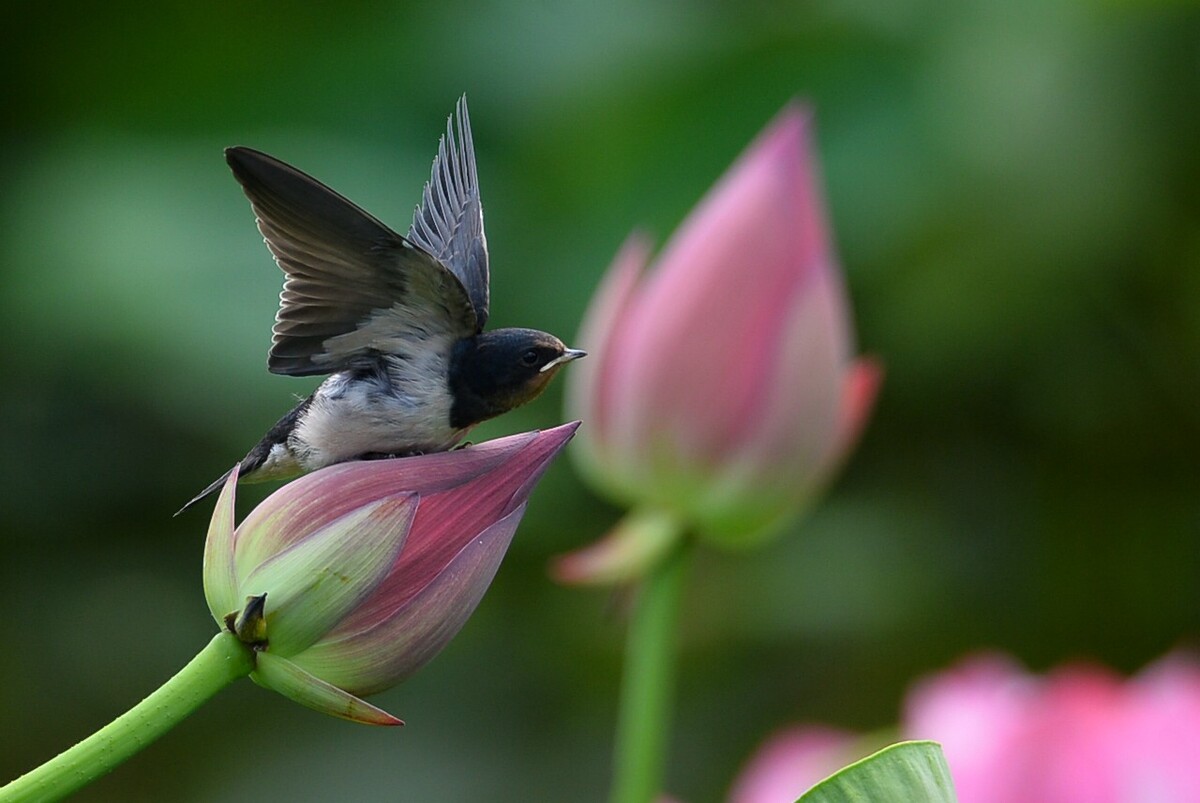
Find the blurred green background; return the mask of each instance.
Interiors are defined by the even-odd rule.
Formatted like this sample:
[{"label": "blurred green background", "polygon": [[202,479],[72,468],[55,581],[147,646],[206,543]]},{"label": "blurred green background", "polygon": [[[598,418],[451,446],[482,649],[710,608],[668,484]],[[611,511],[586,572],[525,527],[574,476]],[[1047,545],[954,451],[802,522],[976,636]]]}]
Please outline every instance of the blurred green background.
[{"label": "blurred green background", "polygon": [[[281,281],[220,152],[231,143],[258,147],[306,169],[404,231],[456,96],[469,93],[493,263],[493,324],[542,327],[570,339],[594,286],[629,230],[641,225],[661,240],[789,97],[815,104],[823,172],[863,349],[887,364],[885,389],[861,447],[823,505],[779,541],[752,555],[703,554],[690,582],[668,791],[692,803],[720,800],[740,763],[773,727],[816,719],[865,730],[889,725],[911,680],[979,647],[1003,648],[1038,670],[1068,659],[1096,659],[1127,672],[1200,634],[1200,15],[1191,4],[1146,2],[565,2],[305,5],[275,2],[112,2],[103,7],[67,0],[10,10],[0,61],[7,76],[0,172],[0,332],[3,336],[0,575],[0,780],[14,777],[110,720],[184,664],[213,633],[198,576],[208,509],[170,514],[235,460],[313,383],[267,374],[264,358]],[[164,739],[81,795],[80,800],[601,800],[606,786],[622,635],[620,600],[605,592],[561,589],[546,578],[547,559],[598,537],[619,515],[582,489],[565,459],[547,477],[487,598],[457,640],[416,678],[376,699],[410,724],[386,731],[331,721],[242,681]],[[474,440],[561,421],[561,381],[537,403],[480,428]]]}]

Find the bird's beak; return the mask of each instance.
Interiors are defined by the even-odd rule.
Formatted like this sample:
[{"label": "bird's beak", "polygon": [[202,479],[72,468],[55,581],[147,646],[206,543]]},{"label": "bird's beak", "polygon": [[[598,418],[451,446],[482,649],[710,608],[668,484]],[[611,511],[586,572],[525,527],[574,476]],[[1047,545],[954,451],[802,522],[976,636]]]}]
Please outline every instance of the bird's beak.
[{"label": "bird's beak", "polygon": [[540,372],[545,372],[551,369],[571,361],[587,356],[587,352],[582,350],[572,349],[565,349],[562,354],[541,367]]}]

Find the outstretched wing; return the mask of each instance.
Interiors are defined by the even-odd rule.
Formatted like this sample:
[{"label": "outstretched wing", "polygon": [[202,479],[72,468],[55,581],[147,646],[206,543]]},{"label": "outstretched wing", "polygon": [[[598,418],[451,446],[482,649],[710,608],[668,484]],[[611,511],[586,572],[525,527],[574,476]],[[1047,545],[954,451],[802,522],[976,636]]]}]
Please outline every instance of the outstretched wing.
[{"label": "outstretched wing", "polygon": [[250,201],[266,244],[286,275],[267,365],[273,373],[301,376],[333,373],[381,352],[400,354],[427,339],[468,337],[480,327],[464,284],[434,258],[340,195],[304,173],[264,153],[241,147],[226,149],[226,160]]},{"label": "outstretched wing", "polygon": [[422,204],[416,209],[408,238],[434,256],[462,282],[474,308],[479,329],[483,328],[488,316],[489,294],[489,277],[488,256],[474,150],[465,94],[459,99],[455,115],[448,119],[446,135],[441,139],[433,166],[431,179],[425,186]]}]

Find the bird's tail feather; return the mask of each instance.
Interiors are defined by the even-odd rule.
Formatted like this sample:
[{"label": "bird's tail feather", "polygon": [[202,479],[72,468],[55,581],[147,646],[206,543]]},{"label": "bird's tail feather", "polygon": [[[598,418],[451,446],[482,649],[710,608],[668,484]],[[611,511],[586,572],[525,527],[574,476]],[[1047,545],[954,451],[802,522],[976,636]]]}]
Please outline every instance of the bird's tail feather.
[{"label": "bird's tail feather", "polygon": [[231,469],[214,481],[177,511],[173,516],[178,516],[192,506],[220,489],[233,471]]}]

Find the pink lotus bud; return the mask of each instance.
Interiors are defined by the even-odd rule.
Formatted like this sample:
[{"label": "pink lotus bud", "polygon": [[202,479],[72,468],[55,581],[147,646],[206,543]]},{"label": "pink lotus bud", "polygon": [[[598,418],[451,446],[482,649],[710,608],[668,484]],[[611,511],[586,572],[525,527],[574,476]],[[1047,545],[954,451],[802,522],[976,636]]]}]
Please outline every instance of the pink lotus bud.
[{"label": "pink lotus bud", "polygon": [[493,577],[517,527],[534,484],[579,426],[576,422],[541,432],[524,433],[455,451],[401,459],[344,463],[314,472],[279,489],[234,527],[235,471],[218,498],[205,550],[204,587],[209,609],[220,626],[231,630],[255,649],[254,681],[320,711],[372,724],[400,724],[397,719],[356,697],[389,688],[409,676],[445,646],[473,611]]},{"label": "pink lotus bud", "polygon": [[648,244],[636,234],[621,250],[588,311],[579,338],[593,356],[568,378],[568,410],[589,423],[575,451],[588,477],[625,505],[666,510],[704,533],[731,543],[745,543],[798,513],[817,493],[851,447],[871,407],[881,376],[876,363],[855,358],[850,311],[831,245],[810,142],[810,114],[799,106],[789,106],[748,149],[685,221],[647,273]]}]

